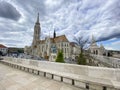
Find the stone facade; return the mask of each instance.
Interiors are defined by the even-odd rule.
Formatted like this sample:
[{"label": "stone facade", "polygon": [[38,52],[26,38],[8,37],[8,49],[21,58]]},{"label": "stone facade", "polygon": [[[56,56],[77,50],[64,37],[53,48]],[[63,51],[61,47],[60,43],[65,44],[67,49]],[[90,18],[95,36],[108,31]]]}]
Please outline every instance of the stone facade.
[{"label": "stone facade", "polygon": [[89,48],[89,50],[91,54],[100,55],[106,55],[107,53],[107,51],[101,43],[100,47],[98,46],[93,36],[92,35],[92,40],[91,44]]},{"label": "stone facade", "polygon": [[3,55],[6,55],[8,52],[8,48],[5,46],[1,44],[0,45],[0,53],[1,51]]},{"label": "stone facade", "polygon": [[107,52],[102,44],[101,43],[100,47],[97,45],[95,40],[93,36],[92,35],[92,40],[91,44],[89,48],[89,50],[91,54],[100,55],[106,55],[106,51]]},{"label": "stone facade", "polygon": [[57,36],[56,37],[56,32],[54,31],[52,39],[51,37],[47,37],[43,40],[40,39],[41,30],[39,20],[39,13],[37,19],[37,20],[34,27],[34,33],[32,45],[30,47],[26,46],[24,49],[24,52],[27,54],[35,56],[44,58],[51,61],[55,61],[55,60],[57,56],[58,51],[61,50],[63,51],[64,57],[65,58],[70,58],[75,59],[76,55],[77,57],[80,52],[80,48],[77,45],[73,44],[75,45],[71,45],[71,42],[69,42],[65,35]]},{"label": "stone facade", "polygon": [[[14,68],[22,70],[27,72],[32,73],[49,78],[59,81],[67,83],[75,86],[80,87],[86,90],[120,90],[120,69],[109,68],[101,67],[86,66],[80,65],[70,64],[58,63],[43,61],[45,62],[41,61],[26,59],[8,57],[4,57],[4,61],[3,59],[1,62]],[[16,66],[17,64],[17,68]],[[3,69],[2,67],[1,69]],[[58,88],[57,90],[59,90]],[[70,90],[69,88],[68,90]],[[80,90],[79,88],[78,90]],[[22,68],[23,67],[25,68]]]}]

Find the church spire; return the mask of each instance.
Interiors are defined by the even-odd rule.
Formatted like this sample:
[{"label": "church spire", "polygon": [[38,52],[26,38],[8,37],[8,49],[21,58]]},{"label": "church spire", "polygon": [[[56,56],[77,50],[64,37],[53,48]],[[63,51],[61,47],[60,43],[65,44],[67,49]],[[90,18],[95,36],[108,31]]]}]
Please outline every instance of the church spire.
[{"label": "church spire", "polygon": [[36,23],[39,23],[39,14],[38,12],[37,21]]},{"label": "church spire", "polygon": [[92,43],[95,43],[95,39],[93,35],[92,36]]},{"label": "church spire", "polygon": [[54,33],[53,37],[55,38],[56,37],[56,33],[54,29]]},{"label": "church spire", "polygon": [[96,41],[93,35],[92,34],[92,39],[91,44],[92,44],[96,45]]},{"label": "church spire", "polygon": [[39,40],[40,40],[40,34],[41,30],[39,20],[39,12],[37,18],[34,28],[34,33],[33,42],[33,46],[37,45]]}]

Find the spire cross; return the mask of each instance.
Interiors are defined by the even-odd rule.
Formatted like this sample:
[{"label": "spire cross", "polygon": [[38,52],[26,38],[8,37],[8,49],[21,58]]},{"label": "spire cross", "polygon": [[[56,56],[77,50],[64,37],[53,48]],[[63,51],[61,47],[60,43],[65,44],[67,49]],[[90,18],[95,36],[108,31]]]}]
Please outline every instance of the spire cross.
[{"label": "spire cross", "polygon": [[39,23],[39,12],[37,18],[37,23]]}]

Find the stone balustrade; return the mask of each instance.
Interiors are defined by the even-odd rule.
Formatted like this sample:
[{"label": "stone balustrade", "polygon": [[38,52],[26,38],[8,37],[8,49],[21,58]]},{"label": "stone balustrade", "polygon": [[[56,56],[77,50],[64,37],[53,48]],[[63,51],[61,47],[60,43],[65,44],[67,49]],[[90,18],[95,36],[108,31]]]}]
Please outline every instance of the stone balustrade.
[{"label": "stone balustrade", "polygon": [[52,79],[66,83],[82,88],[89,90],[120,90],[120,69],[109,68],[99,67],[88,66],[78,65],[62,63],[58,63],[45,61],[40,61],[25,59],[17,58],[5,57],[1,62],[5,64],[21,70],[32,73],[46,77],[50,79]]},{"label": "stone balustrade", "polygon": [[109,57],[105,56],[97,55],[90,55],[92,56],[96,59],[104,63],[105,63],[114,68],[120,68],[120,59],[118,58]]}]

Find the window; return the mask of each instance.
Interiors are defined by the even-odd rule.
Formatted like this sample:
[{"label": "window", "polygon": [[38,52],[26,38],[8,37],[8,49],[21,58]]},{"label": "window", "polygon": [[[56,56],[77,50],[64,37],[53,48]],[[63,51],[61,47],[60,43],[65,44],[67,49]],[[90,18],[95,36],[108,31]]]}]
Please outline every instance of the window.
[{"label": "window", "polygon": [[96,55],[98,55],[98,50],[96,50]]},{"label": "window", "polygon": [[103,90],[107,90],[108,89],[104,86],[103,85]]},{"label": "window", "polygon": [[56,57],[57,56],[53,56],[54,60]]},{"label": "window", "polygon": [[89,89],[89,84],[87,82],[86,87],[86,89]]}]

